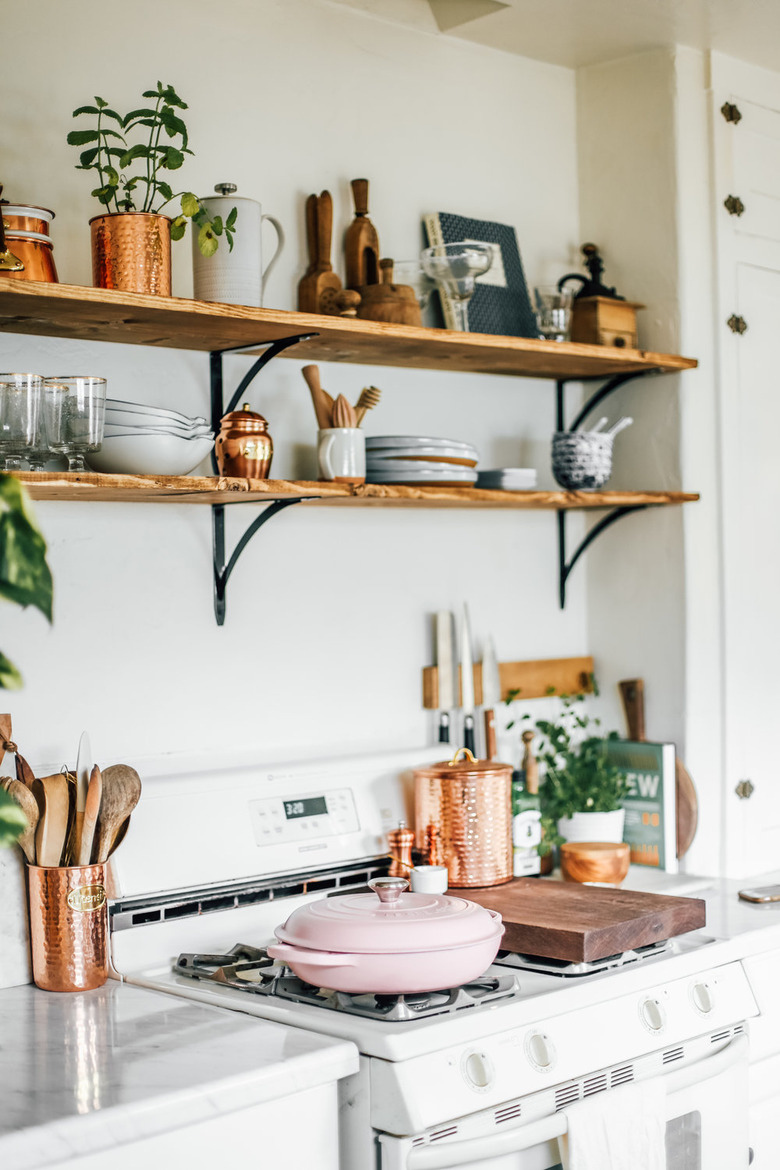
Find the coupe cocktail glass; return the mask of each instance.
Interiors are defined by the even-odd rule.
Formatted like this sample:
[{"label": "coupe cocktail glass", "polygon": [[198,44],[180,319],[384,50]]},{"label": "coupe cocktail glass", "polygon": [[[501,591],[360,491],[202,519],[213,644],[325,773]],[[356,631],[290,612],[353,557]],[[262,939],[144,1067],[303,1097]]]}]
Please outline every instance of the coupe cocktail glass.
[{"label": "coupe cocktail glass", "polygon": [[477,278],[487,272],[492,263],[493,251],[489,245],[464,241],[429,247],[422,252],[421,259],[424,272],[450,295],[456,314],[456,328],[461,331],[468,331],[468,303],[475,291]]}]

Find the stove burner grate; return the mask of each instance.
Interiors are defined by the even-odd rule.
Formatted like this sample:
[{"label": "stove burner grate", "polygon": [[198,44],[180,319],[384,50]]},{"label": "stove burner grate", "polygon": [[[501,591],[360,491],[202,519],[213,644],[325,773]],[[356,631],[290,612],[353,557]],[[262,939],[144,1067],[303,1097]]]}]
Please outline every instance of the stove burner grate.
[{"label": "stove burner grate", "polygon": [[185,977],[215,982],[241,991],[271,996],[364,1017],[393,1022],[406,1022],[490,1004],[514,994],[518,987],[517,976],[510,972],[497,976],[484,976],[460,987],[429,992],[402,995],[356,994],[315,987],[298,978],[288,967],[269,957],[264,949],[238,944],[225,954],[181,953],[173,966],[174,973]]},{"label": "stove burner grate", "polygon": [[494,964],[521,970],[534,971],[564,978],[581,978],[657,957],[672,951],[672,945],[668,939],[597,960],[580,962],[530,955],[500,952]]}]

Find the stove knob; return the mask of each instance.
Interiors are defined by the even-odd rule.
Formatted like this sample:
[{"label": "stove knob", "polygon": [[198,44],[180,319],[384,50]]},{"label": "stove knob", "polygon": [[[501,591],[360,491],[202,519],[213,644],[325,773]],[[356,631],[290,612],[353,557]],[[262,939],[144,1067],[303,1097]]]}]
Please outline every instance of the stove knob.
[{"label": "stove knob", "polygon": [[640,1016],[644,1025],[652,1032],[659,1032],[663,1029],[665,1022],[665,1016],[662,1007],[658,1000],[654,999],[647,999],[640,1004]]},{"label": "stove knob", "polygon": [[555,1050],[551,1040],[545,1034],[534,1032],[527,1036],[524,1045],[527,1058],[539,1071],[546,1072],[553,1067],[555,1059]]},{"label": "stove knob", "polygon": [[713,1001],[711,992],[709,986],[704,983],[695,983],[691,989],[691,999],[696,1010],[703,1015],[708,1015],[713,1009]]},{"label": "stove knob", "polygon": [[494,1079],[494,1075],[491,1061],[484,1052],[472,1052],[465,1055],[462,1062],[462,1070],[464,1078],[470,1087],[477,1090],[484,1090],[490,1087]]}]

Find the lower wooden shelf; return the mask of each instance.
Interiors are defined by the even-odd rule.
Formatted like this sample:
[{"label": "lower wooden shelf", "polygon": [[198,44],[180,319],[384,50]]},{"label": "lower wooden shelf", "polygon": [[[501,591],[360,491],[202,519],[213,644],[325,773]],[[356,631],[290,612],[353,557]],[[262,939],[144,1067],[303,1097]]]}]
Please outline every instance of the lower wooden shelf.
[{"label": "lower wooden shelf", "polygon": [[697,493],[654,491],[609,491],[587,492],[545,491],[504,492],[470,488],[448,488],[369,484],[357,486],[318,482],[238,479],[225,477],[112,475],[87,472],[73,473],[21,472],[17,476],[27,486],[30,496],[36,501],[64,501],[138,503],[212,504],[269,503],[278,500],[299,500],[305,506],[366,506],[468,508],[474,507],[558,511],[624,507],[677,505],[698,500]]}]

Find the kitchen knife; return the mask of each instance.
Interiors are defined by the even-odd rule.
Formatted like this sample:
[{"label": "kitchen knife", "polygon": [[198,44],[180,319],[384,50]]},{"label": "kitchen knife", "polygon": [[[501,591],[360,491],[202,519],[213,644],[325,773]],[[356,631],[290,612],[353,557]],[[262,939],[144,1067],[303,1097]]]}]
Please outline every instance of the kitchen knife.
[{"label": "kitchen knife", "polygon": [[438,673],[439,742],[446,743],[450,742],[450,710],[456,706],[454,641],[453,634],[453,614],[449,611],[438,611],[435,620],[436,658]]},{"label": "kitchen knife", "polygon": [[81,838],[89,784],[93,766],[91,747],[88,733],[84,731],[80,738],[77,757],[76,772],[76,787],[75,820],[71,851],[71,856],[75,859],[79,857],[81,852]]},{"label": "kitchen knife", "polygon": [[460,636],[461,694],[461,704],[463,711],[463,745],[475,754],[473,661],[468,606],[464,603],[462,612]]},{"label": "kitchen knife", "polygon": [[489,760],[495,759],[497,754],[494,707],[501,702],[501,688],[498,664],[492,638],[488,636],[485,640],[482,659],[482,700],[484,709],[485,757]]}]

